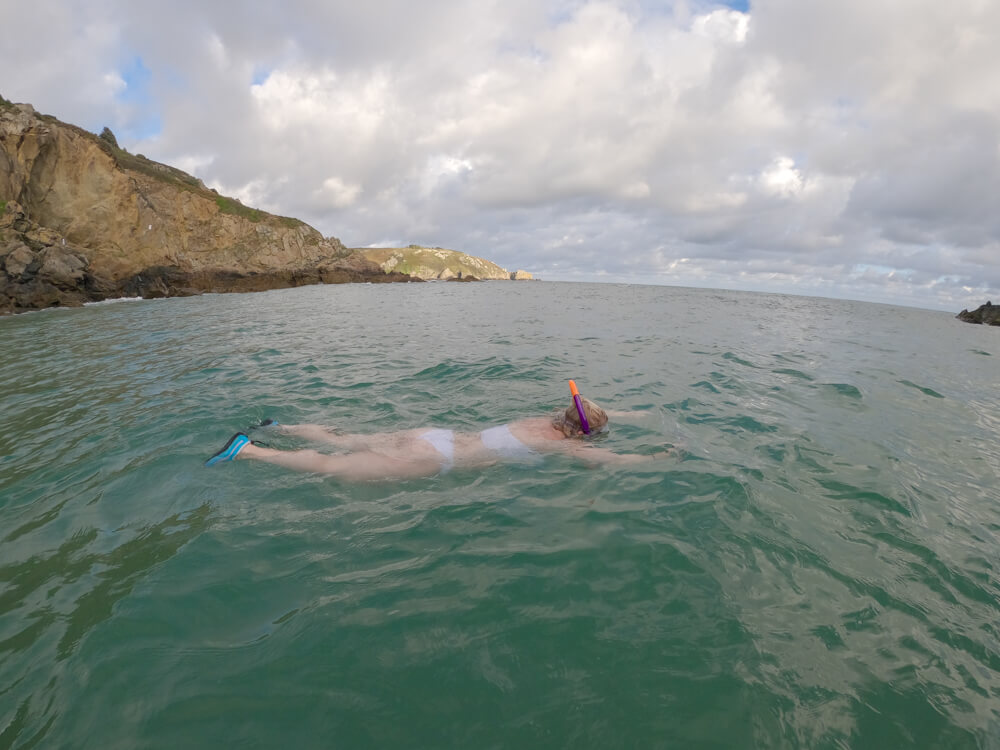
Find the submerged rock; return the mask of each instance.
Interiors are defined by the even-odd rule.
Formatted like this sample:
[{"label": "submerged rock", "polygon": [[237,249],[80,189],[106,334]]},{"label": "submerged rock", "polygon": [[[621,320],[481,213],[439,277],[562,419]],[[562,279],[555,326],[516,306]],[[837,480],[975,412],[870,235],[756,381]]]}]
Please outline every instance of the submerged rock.
[{"label": "submerged rock", "polygon": [[983,305],[971,312],[964,308],[956,317],[961,320],[971,323],[1000,326],[1000,306],[993,306],[990,300]]}]

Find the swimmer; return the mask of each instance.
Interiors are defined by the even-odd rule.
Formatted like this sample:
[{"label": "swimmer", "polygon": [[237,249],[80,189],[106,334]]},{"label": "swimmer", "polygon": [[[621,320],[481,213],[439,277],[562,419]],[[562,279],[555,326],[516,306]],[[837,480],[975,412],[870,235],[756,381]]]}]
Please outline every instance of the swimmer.
[{"label": "swimmer", "polygon": [[615,453],[586,442],[585,437],[601,432],[608,425],[608,412],[593,402],[579,396],[571,380],[574,403],[552,415],[522,419],[475,433],[460,432],[447,429],[427,428],[368,434],[345,434],[314,424],[285,425],[266,419],[259,427],[317,442],[333,445],[347,453],[327,454],[312,450],[282,451],[254,443],[245,433],[238,433],[216,454],[205,463],[209,466],[235,459],[253,459],[300,471],[332,475],[348,481],[419,478],[445,474],[453,468],[478,469],[504,462],[526,464],[539,464],[546,454],[561,454],[576,458],[590,465],[629,465],[670,455],[668,451],[650,455]]}]

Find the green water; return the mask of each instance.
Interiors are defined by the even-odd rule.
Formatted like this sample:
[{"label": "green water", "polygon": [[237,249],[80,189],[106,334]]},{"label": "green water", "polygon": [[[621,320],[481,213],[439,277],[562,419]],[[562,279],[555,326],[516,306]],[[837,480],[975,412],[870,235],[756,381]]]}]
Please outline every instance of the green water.
[{"label": "green water", "polygon": [[[825,300],[653,287],[495,283],[337,286],[96,306],[0,319],[0,748],[273,748],[1000,747],[1000,331],[957,322],[945,313]],[[570,376],[597,402],[642,413],[632,422],[615,424],[602,446],[621,452],[650,452],[665,444],[683,448],[682,456],[609,471],[588,469],[564,458],[403,483],[355,485],[251,462],[201,466],[235,430],[262,418],[331,424],[359,432],[430,425],[476,430],[564,403]]]}]

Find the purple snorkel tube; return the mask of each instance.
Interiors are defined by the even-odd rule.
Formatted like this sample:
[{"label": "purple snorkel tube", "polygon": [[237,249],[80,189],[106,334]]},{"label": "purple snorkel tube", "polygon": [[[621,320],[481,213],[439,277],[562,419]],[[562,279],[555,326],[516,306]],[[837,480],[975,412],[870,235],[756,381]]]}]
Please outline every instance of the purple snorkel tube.
[{"label": "purple snorkel tube", "polygon": [[574,380],[570,379],[569,384],[572,396],[579,415],[582,429],[585,434],[590,435],[590,426],[585,414],[580,395]]}]

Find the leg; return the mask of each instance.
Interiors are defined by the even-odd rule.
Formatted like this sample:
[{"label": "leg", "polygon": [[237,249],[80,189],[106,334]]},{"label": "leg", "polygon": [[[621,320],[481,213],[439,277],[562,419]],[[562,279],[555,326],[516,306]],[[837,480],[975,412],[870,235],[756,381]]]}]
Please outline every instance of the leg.
[{"label": "leg", "polygon": [[367,451],[343,455],[327,455],[313,450],[281,451],[250,444],[242,448],[236,458],[241,459],[254,459],[301,471],[333,475],[349,481],[359,481],[381,479],[402,479],[435,476],[441,469],[440,462],[432,458],[398,459]]},{"label": "leg", "polygon": [[281,433],[295,436],[318,442],[330,442],[336,444],[336,440],[337,436],[328,428],[317,424],[300,424],[294,425],[280,424],[273,427],[273,429]]},{"label": "leg", "polygon": [[282,433],[299,437],[316,442],[325,443],[352,450],[364,450],[367,446],[366,436],[353,434],[336,434],[330,428],[316,424],[306,424],[288,425],[280,424],[273,428]]}]

